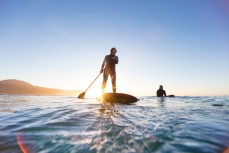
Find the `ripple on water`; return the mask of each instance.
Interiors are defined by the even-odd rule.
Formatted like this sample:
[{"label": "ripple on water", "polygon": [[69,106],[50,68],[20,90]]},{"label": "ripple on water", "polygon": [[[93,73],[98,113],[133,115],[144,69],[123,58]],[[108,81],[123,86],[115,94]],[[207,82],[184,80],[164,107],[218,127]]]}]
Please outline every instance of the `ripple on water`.
[{"label": "ripple on water", "polygon": [[[0,113],[0,141],[0,152],[6,153],[16,153],[21,152],[21,148],[31,152],[128,152],[142,152],[146,153],[157,152],[174,152],[178,153],[189,152],[193,153],[197,152],[210,153],[222,152],[229,144],[229,122],[228,114],[229,110],[228,97],[184,97],[166,98],[162,100],[155,97],[139,97],[140,101],[133,105],[101,105],[94,99],[90,99],[78,100],[72,97],[21,96],[0,96],[0,104],[1,108]],[[214,104],[221,104],[224,106],[214,106]]]}]

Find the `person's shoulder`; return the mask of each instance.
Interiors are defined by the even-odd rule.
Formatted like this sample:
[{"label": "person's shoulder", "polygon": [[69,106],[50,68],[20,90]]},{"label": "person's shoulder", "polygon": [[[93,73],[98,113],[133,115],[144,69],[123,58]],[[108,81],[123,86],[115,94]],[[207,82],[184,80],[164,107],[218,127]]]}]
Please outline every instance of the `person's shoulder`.
[{"label": "person's shoulder", "polygon": [[105,55],[104,59],[107,60],[108,59],[108,55]]}]

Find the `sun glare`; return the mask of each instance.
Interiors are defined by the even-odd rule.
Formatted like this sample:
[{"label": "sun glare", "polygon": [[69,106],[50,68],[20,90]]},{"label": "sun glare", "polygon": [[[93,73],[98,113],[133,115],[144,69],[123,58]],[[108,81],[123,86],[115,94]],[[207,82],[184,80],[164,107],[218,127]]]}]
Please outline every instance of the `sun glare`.
[{"label": "sun glare", "polygon": [[90,89],[89,89],[87,93],[87,97],[91,98],[95,98],[100,95],[101,95],[102,91],[100,82],[96,82],[96,83],[92,85]]},{"label": "sun glare", "polygon": [[87,97],[92,98],[94,98],[100,95],[101,95],[102,91],[100,90],[90,90],[89,92],[88,90]]},{"label": "sun glare", "polygon": [[[86,97],[91,98],[96,98],[96,97],[101,95],[102,93],[101,85],[102,83],[102,79],[98,80],[89,88],[89,89],[86,94]],[[105,93],[110,92],[112,92],[112,87],[110,78],[108,78],[107,84],[105,89]]]}]

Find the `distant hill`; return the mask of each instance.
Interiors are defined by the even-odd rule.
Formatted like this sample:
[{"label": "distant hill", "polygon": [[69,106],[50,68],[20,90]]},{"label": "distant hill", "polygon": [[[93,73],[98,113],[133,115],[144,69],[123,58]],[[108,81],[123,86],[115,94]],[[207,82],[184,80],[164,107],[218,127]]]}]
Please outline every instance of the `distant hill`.
[{"label": "distant hill", "polygon": [[14,79],[10,79],[8,80],[4,80],[0,81],[0,94],[16,94],[33,95],[54,95],[71,96],[76,96],[80,94],[82,92],[78,90],[64,90],[48,88],[43,87],[35,86],[27,82],[19,80]]}]

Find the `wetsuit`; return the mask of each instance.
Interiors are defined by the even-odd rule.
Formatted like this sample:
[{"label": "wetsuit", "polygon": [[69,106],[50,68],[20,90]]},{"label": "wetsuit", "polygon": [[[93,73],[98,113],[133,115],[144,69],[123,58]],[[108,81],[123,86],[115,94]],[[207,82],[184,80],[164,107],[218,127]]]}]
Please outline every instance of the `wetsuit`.
[{"label": "wetsuit", "polygon": [[116,92],[116,76],[115,65],[118,64],[118,56],[117,56],[110,54],[111,55],[106,55],[104,61],[106,63],[103,74],[103,80],[102,87],[103,91],[105,89],[107,80],[109,75],[110,75],[112,84],[113,92]]},{"label": "wetsuit", "polygon": [[158,89],[157,92],[157,97],[163,97],[163,95],[166,96],[166,94],[165,90],[161,89]]}]

